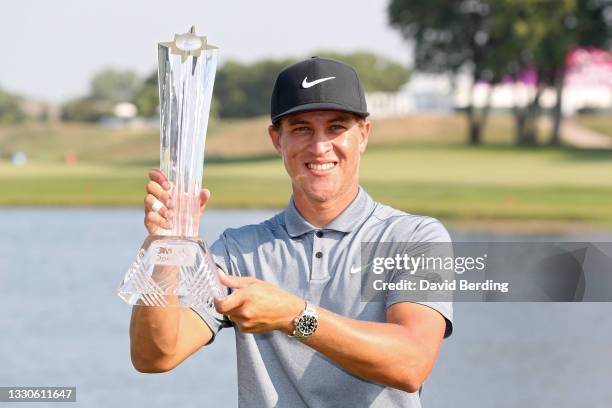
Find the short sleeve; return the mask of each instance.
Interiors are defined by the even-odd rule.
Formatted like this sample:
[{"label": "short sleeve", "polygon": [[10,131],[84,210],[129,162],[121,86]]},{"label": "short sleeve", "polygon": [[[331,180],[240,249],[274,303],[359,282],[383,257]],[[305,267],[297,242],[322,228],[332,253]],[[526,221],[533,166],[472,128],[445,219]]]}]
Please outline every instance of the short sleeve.
[{"label": "short sleeve", "polygon": [[[203,308],[193,307],[192,309],[200,316],[211,330],[213,335],[209,343],[212,343],[217,334],[222,328],[233,326],[232,322],[225,316],[215,311],[211,311]],[[229,256],[225,242],[224,235],[221,235],[210,247],[211,256],[217,267],[227,274],[232,274],[230,267]],[[226,294],[229,294],[229,289]]]},{"label": "short sleeve", "polygon": [[[412,238],[410,238],[409,248],[404,248],[406,252],[410,252],[412,256],[422,256],[452,257],[453,253],[451,239],[448,232],[441,222],[434,218],[426,217],[415,230]],[[412,302],[422,304],[431,308],[437,311],[444,317],[446,324],[444,338],[448,337],[452,334],[453,328],[453,311],[452,294],[448,293],[444,294],[437,293],[436,300],[415,298],[414,294],[405,290],[394,290],[392,291],[387,291],[385,301],[387,309],[394,304],[402,302]],[[389,282],[398,283],[402,281],[416,281],[427,276],[412,273],[403,269],[390,275]],[[439,276],[448,278],[448,271],[429,271],[429,273],[437,273]]]}]

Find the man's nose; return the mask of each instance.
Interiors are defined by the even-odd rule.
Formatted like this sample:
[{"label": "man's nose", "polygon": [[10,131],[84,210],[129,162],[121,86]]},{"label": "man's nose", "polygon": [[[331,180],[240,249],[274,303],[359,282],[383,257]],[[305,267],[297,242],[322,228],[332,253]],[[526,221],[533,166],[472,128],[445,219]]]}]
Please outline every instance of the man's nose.
[{"label": "man's nose", "polygon": [[333,150],[331,141],[323,131],[319,131],[314,134],[310,144],[310,150],[315,154],[319,156],[324,155]]}]

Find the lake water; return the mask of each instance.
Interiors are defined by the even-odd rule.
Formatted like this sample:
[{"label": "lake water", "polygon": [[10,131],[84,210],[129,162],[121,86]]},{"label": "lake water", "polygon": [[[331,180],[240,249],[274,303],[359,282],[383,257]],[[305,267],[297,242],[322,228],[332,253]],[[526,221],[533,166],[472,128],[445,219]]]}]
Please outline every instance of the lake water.
[{"label": "lake water", "polygon": [[[141,211],[133,209],[21,209],[1,208],[0,216],[0,386],[77,386],[77,403],[68,406],[97,407],[140,406],[155,407],[233,407],[237,405],[236,367],[234,338],[231,330],[223,330],[212,345],[203,349],[169,373],[148,375],[136,372],[130,362],[128,328],[131,309],[116,296],[115,290],[145,235]],[[612,403],[612,320],[608,303],[553,304],[535,303],[457,303],[455,307],[456,320],[454,334],[444,342],[438,361],[423,390],[423,407],[609,407]],[[203,237],[211,243],[224,228],[260,221],[272,215],[273,211],[253,210],[210,210],[204,218]],[[508,240],[522,237],[464,234],[451,230],[454,239],[471,240]],[[558,237],[563,239],[612,241],[612,233],[594,236]]]}]

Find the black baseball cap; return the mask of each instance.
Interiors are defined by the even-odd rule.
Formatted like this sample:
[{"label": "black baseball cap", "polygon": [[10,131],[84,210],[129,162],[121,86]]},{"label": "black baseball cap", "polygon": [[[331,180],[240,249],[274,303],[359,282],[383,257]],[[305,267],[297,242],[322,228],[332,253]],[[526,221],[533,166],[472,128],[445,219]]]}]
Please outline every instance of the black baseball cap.
[{"label": "black baseball cap", "polygon": [[335,110],[353,113],[359,116],[365,117],[369,115],[362,86],[356,71],[351,66],[335,60],[316,57],[311,58],[294,64],[282,70],[277,77],[273,90],[271,100],[271,119],[274,124],[284,116],[299,112],[317,110]]}]

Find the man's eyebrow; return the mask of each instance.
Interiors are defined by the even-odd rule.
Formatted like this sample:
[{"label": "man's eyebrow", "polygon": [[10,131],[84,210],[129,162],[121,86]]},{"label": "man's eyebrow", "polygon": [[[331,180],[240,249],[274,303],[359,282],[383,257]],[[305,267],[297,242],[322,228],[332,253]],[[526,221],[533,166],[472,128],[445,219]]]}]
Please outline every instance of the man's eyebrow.
[{"label": "man's eyebrow", "polygon": [[295,119],[290,119],[288,120],[288,124],[292,126],[294,125],[303,124],[308,124],[310,123],[302,119],[298,118],[293,118]]},{"label": "man's eyebrow", "polygon": [[344,114],[340,114],[330,119],[329,122],[349,122],[354,118],[350,115]]}]

